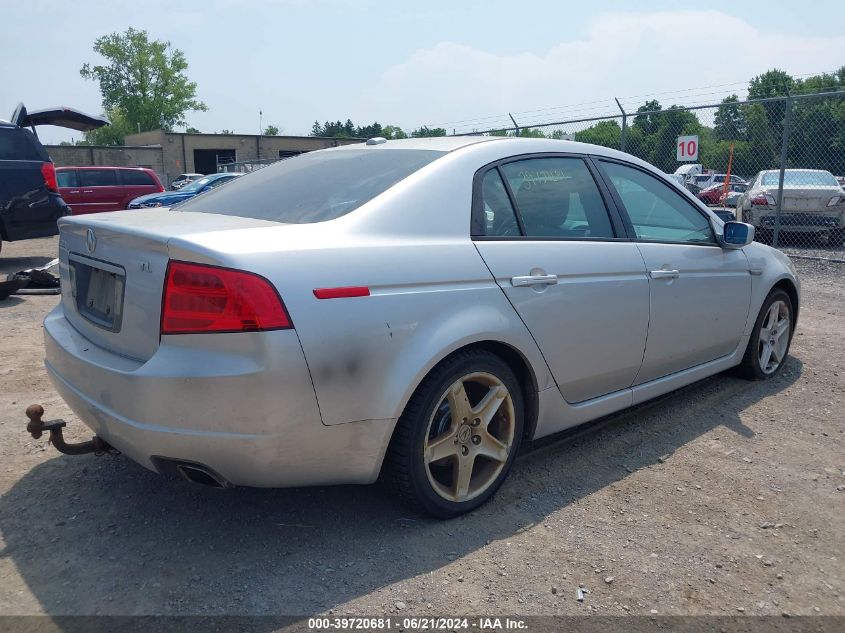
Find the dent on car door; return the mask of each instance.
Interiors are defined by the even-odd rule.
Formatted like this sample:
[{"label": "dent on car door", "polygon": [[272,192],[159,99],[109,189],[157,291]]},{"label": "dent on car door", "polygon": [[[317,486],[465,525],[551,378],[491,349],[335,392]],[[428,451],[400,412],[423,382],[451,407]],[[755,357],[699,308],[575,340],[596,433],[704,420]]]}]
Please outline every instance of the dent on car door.
[{"label": "dent on car door", "polygon": [[503,291],[539,345],[564,399],[574,404],[630,387],[642,362],[648,323],[648,284],[642,259],[634,243],[616,238],[623,227],[609,211],[602,194],[584,158],[572,156],[550,156],[511,161],[491,168],[476,177],[472,228],[476,246]]},{"label": "dent on car door", "polygon": [[649,275],[651,309],[647,344],[642,366],[635,382],[641,384],[728,355],[736,350],[744,331],[750,303],[751,283],[748,261],[742,250],[723,249],[717,243],[709,217],[673,188],[645,170],[617,162],[601,161],[602,168],[634,234]]}]

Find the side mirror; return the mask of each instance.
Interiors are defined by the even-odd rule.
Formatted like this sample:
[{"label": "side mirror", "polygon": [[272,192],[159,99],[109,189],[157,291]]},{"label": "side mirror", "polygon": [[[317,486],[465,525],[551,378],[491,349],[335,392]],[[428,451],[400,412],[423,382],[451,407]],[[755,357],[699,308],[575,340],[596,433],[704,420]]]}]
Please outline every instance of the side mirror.
[{"label": "side mirror", "polygon": [[206,185],[201,189],[199,193],[204,193],[209,191],[213,188],[209,185]]},{"label": "side mirror", "polygon": [[736,249],[749,245],[753,241],[755,232],[754,226],[746,223],[735,221],[729,221],[724,223],[721,244],[723,248]]}]

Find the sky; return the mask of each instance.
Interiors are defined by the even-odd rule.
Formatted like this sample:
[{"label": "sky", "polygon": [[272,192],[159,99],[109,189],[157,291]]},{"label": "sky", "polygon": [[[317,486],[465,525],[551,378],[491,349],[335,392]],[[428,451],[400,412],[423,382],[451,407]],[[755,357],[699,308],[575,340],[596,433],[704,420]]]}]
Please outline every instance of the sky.
[{"label": "sky", "polygon": [[[845,66],[845,39],[840,2],[831,0],[750,2],[713,0],[706,3],[651,1],[594,0],[590,2],[470,0],[387,1],[373,0],[244,0],[162,1],[27,0],[0,7],[0,118],[8,118],[19,100],[32,109],[62,104],[96,114],[103,113],[98,85],[79,76],[81,65],[101,61],[92,49],[95,38],[134,26],[186,53],[189,78],[198,83],[198,96],[210,110],[187,113],[187,122],[204,132],[258,133],[260,122],[278,126],[285,135],[308,134],[314,121],[339,120],[398,125],[407,131],[423,125],[446,127],[449,133],[507,125],[510,111],[521,125],[615,112],[614,96],[632,111],[652,94],[665,105],[715,102],[732,91],[741,94],[749,79],[775,66],[795,75],[815,74]],[[38,130],[43,142],[54,143],[79,137],[79,133],[46,126]]]}]

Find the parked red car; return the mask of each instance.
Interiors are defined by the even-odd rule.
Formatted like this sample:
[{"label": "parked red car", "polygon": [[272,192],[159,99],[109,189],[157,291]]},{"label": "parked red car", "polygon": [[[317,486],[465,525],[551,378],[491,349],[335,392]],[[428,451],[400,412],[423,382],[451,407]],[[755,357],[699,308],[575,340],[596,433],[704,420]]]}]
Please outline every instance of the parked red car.
[{"label": "parked red car", "polygon": [[126,209],[130,201],[139,196],[154,193],[163,192],[164,188],[155,172],[151,169],[131,167],[98,167],[62,167],[56,168],[57,179],[60,193],[65,202],[70,206],[73,215],[77,215]]},{"label": "parked red car", "polygon": [[[697,197],[703,202],[709,206],[718,206],[721,202],[724,187],[724,183],[718,183],[704,189],[697,194]],[[738,183],[730,183],[728,187],[728,192],[743,192],[747,189],[747,185]]]}]

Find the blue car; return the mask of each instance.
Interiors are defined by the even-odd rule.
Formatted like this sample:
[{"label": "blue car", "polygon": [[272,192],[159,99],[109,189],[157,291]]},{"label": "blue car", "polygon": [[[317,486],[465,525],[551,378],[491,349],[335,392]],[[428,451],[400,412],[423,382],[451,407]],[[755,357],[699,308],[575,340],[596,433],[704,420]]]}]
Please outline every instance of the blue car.
[{"label": "blue car", "polygon": [[130,202],[127,208],[132,209],[159,207],[171,207],[212,189],[243,175],[243,173],[227,172],[208,175],[194,181],[178,190],[145,195],[134,199]]}]

